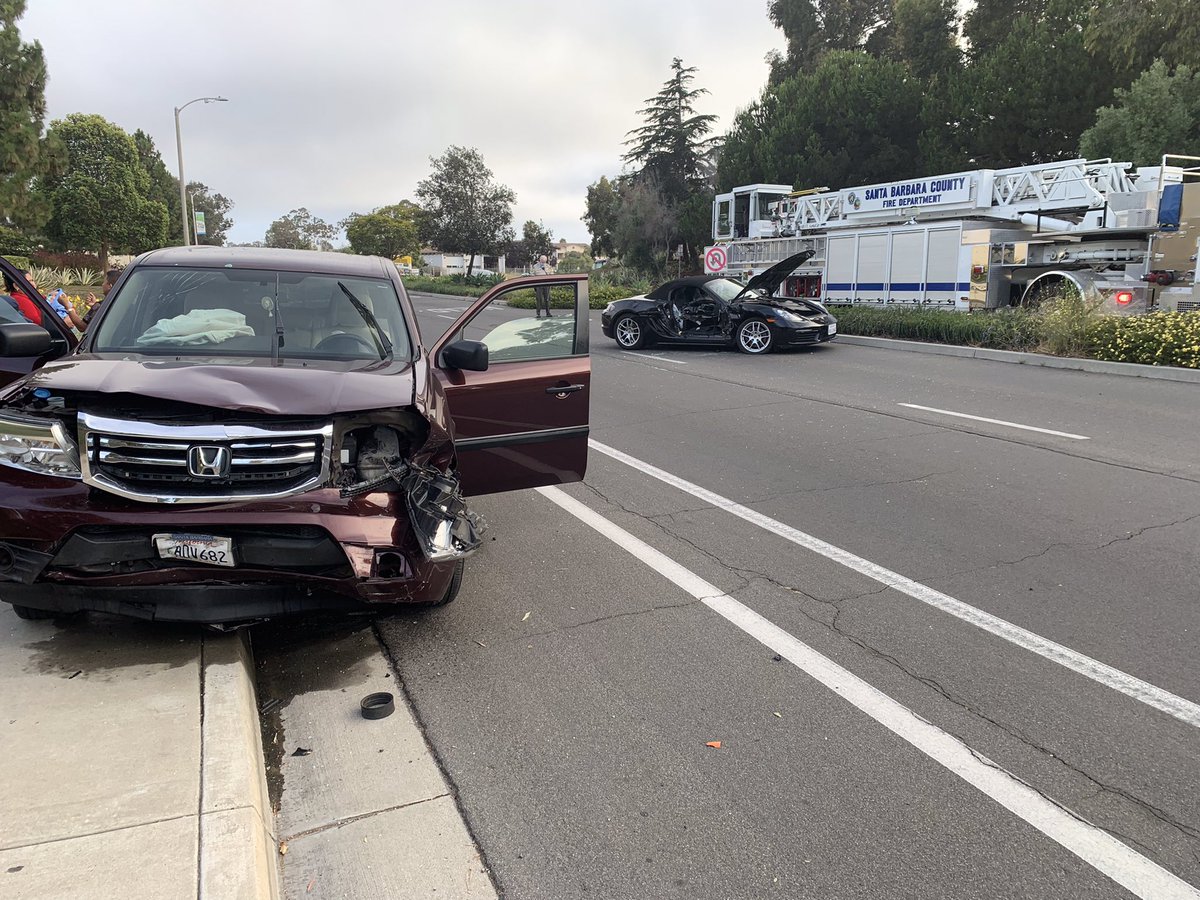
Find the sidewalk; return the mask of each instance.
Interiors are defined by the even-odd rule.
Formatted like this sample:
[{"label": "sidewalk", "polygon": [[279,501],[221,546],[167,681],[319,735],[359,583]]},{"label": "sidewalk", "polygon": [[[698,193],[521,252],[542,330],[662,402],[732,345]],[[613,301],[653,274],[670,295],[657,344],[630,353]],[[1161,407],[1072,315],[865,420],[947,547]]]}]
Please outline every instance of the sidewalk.
[{"label": "sidewalk", "polygon": [[273,819],[267,801],[252,667],[243,637],[96,615],[81,616],[62,622],[19,620],[6,603],[0,608],[0,899],[121,897],[125,900],[270,898],[278,896]]}]

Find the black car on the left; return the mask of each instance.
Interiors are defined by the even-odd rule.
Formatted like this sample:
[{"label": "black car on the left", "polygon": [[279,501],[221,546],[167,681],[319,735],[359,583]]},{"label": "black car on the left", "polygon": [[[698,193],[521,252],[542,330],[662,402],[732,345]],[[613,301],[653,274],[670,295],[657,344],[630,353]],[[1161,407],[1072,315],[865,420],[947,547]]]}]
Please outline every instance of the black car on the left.
[{"label": "black car on the left", "polygon": [[836,320],[822,304],[812,299],[772,297],[785,278],[813,254],[806,250],[783,261],[744,283],[719,275],[691,276],[669,281],[649,293],[612,302],[602,311],[602,331],[623,349],[634,350],[658,344],[673,344],[733,346],[747,354],[764,354],[778,348],[825,343],[836,334]]}]

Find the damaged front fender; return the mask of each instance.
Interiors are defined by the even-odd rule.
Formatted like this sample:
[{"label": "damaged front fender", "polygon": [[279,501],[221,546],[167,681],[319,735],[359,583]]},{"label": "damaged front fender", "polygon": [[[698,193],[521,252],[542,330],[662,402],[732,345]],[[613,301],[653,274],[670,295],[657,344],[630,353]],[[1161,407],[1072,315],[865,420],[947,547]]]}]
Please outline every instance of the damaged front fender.
[{"label": "damaged front fender", "polygon": [[385,462],[386,476],[346,487],[341,490],[342,497],[347,497],[378,490],[398,490],[403,493],[411,527],[426,559],[432,562],[449,562],[469,556],[480,546],[486,525],[478,515],[469,510],[462,496],[458,478],[433,468],[396,458]]}]

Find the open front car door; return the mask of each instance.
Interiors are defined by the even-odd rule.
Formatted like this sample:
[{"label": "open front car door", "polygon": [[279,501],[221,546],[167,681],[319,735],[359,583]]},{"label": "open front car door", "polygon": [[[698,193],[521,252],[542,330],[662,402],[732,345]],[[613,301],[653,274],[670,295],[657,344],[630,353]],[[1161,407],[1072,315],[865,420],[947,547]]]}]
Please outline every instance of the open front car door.
[{"label": "open front car door", "polygon": [[[587,457],[590,382],[588,281],[586,275],[559,275],[514,279],[497,286],[475,302],[433,346],[429,361],[444,390],[454,427],[458,470],[463,493],[470,496],[580,481],[585,476]],[[531,301],[542,307],[549,296],[550,314],[497,302],[502,300]]]}]

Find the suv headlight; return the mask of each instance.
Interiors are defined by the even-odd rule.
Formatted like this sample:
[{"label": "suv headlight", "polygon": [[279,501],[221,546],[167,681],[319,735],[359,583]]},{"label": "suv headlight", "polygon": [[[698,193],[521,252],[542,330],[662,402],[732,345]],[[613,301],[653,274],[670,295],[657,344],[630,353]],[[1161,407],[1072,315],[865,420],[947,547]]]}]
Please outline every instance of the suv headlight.
[{"label": "suv headlight", "polygon": [[77,448],[68,436],[61,422],[0,417],[0,464],[39,474],[78,479],[81,475]]}]

